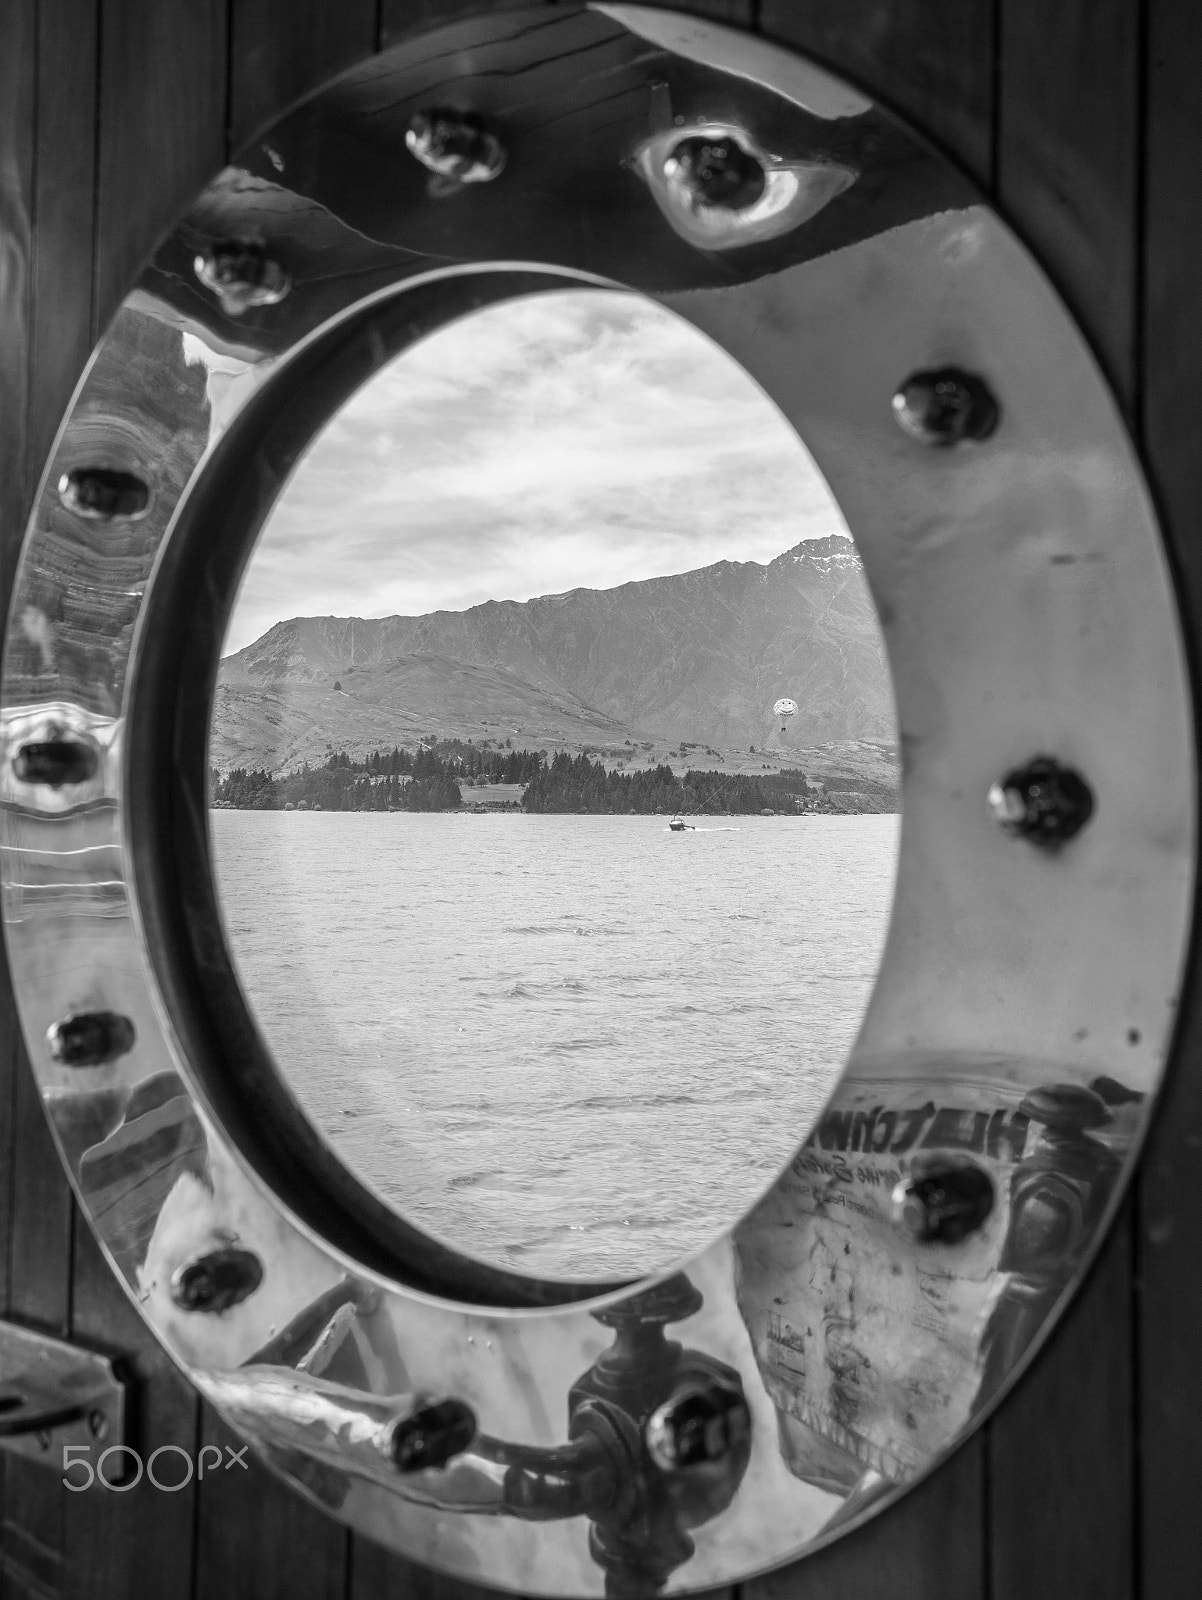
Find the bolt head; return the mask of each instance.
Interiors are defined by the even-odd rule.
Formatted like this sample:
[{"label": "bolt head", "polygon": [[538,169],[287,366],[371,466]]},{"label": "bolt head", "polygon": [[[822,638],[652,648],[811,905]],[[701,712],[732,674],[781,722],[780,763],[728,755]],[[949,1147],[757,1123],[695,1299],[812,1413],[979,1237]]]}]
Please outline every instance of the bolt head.
[{"label": "bolt head", "polygon": [[917,1244],[957,1245],[980,1228],[993,1210],[995,1198],[993,1181],[988,1173],[974,1162],[947,1152],[933,1152],[928,1156],[913,1159],[909,1174],[896,1185],[891,1198],[894,1220]]},{"label": "bolt head", "polygon": [[134,473],[102,466],[77,467],[60,476],[58,492],[63,505],[74,514],[95,521],[109,521],[117,518],[135,520],[145,515],[149,507],[150,491],[148,484]]},{"label": "bolt head", "polygon": [[1004,831],[1045,849],[1056,849],[1076,835],[1087,823],[1094,809],[1093,791],[1079,773],[1049,757],[1040,756],[1007,774],[988,791],[988,805],[993,819]]},{"label": "bolt head", "polygon": [[670,185],[685,190],[694,204],[737,211],[748,208],[762,197],[766,184],[765,168],[758,157],[742,145],[733,133],[690,135],[677,142],[664,162],[664,175]]},{"label": "bolt head", "polygon": [[65,734],[51,733],[47,738],[22,744],[12,758],[13,775],[21,782],[57,788],[85,783],[95,776],[99,766],[98,752],[92,744]]},{"label": "bolt head", "polygon": [[50,1026],[47,1032],[47,1044],[52,1058],[63,1065],[76,1068],[94,1067],[107,1063],[131,1051],[136,1040],[135,1028],[130,1018],[111,1012],[100,1011],[76,1014]]},{"label": "bolt head", "polygon": [[89,1430],[93,1437],[101,1441],[107,1438],[109,1431],[109,1422],[104,1413],[98,1410],[94,1410],[89,1413],[88,1420]]},{"label": "bolt head", "polygon": [[499,175],[506,162],[506,151],[496,134],[488,130],[476,115],[440,108],[435,108],[414,114],[406,133],[406,145],[413,156],[432,173],[460,184],[490,182]]},{"label": "bolt head", "polygon": [[905,381],[893,396],[892,405],[896,421],[905,433],[919,442],[932,447],[947,448],[963,442],[983,440],[993,432],[999,420],[999,407],[983,379],[960,369],[950,367],[916,372]]},{"label": "bolt head", "polygon": [[244,1248],[228,1247],[205,1253],[181,1265],[172,1276],[171,1292],[174,1303],[183,1310],[219,1314],[242,1302],[255,1292],[262,1282],[263,1268],[258,1256]]},{"label": "bolt head", "polygon": [[469,1448],[477,1431],[476,1415],[467,1404],[454,1398],[425,1404],[398,1422],[393,1430],[390,1448],[393,1461],[399,1471],[406,1473],[442,1467],[455,1456]]},{"label": "bolt head", "polygon": [[290,276],[279,261],[270,255],[262,245],[249,240],[228,240],[216,242],[194,257],[194,269],[198,280],[215,295],[227,315],[238,316],[251,309],[276,304],[286,296],[291,286]]},{"label": "bolt head", "polygon": [[750,1414],[740,1386],[732,1380],[714,1378],[686,1380],[647,1420],[644,1437],[650,1458],[662,1471],[674,1473],[719,1462],[732,1455],[750,1437]]}]

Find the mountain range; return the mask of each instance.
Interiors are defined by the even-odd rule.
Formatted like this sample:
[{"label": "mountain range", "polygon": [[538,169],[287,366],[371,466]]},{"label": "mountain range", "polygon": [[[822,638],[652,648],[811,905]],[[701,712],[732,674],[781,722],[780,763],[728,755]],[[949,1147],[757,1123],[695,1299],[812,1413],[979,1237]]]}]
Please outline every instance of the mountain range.
[{"label": "mountain range", "polygon": [[[852,540],[834,536],[804,541],[767,564],[731,561],[604,590],[578,589],[523,601],[492,601],[461,611],[378,618],[299,617],[283,621],[221,663],[211,738],[211,764],[225,772],[236,765],[278,772],[323,761],[332,749],[360,756],[377,747],[412,744],[423,734],[571,748],[690,743],[733,751],[862,741],[890,745],[896,740],[890,681],[874,608]],[[779,697],[793,698],[799,709],[783,740],[771,706]]]}]

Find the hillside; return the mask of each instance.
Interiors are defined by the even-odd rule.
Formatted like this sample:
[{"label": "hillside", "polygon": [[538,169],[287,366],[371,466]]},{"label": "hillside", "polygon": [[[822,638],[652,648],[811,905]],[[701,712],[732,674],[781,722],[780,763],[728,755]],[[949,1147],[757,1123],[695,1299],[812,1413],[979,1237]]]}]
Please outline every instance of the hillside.
[{"label": "hillside", "polygon": [[278,623],[251,645],[222,661],[214,719],[211,763],[224,771],[235,765],[278,771],[338,748],[353,752],[412,742],[422,733],[546,746],[696,743],[720,749],[775,748],[783,744],[770,706],[786,694],[800,707],[785,742],[789,748],[845,741],[894,742],[891,692],[872,604],[852,541],[839,537],[805,542],[768,564],[723,562],[691,572],[599,590],[580,589],[521,602],[491,602],[464,611],[379,619],[304,617]]}]

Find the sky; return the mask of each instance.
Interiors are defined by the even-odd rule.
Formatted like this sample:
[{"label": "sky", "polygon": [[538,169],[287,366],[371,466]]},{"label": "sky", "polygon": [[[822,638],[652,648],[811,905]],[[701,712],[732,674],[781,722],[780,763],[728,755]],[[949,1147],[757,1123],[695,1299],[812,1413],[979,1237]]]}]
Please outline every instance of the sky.
[{"label": "sky", "polygon": [[569,289],[506,302],[454,322],[396,357],[338,411],[301,460],[263,529],[239,593],[223,653],[241,649],[279,620],[304,615],[379,616],[465,609],[489,599],[523,599],[578,587],[609,588],[633,580],[686,571],[723,559],[768,561],[802,539],[848,532],[833,498],[797,435],[752,379],[718,346],[674,314],[631,292]]}]

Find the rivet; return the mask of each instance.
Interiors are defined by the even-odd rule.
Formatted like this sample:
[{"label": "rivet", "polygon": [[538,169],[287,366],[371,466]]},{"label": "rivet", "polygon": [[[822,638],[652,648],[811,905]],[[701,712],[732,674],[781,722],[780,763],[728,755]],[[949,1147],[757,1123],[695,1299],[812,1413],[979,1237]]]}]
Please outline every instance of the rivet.
[{"label": "rivet", "polygon": [[88,1421],[89,1430],[94,1438],[102,1441],[109,1435],[109,1423],[103,1412],[96,1410],[89,1412]]},{"label": "rivet", "polygon": [[182,1265],[172,1276],[171,1293],[175,1304],[185,1310],[217,1314],[227,1310],[248,1298],[261,1284],[263,1276],[262,1264],[256,1255],[244,1249],[229,1247],[207,1253]]},{"label": "rivet", "polygon": [[916,372],[907,379],[893,396],[892,405],[895,418],[903,431],[921,443],[936,447],[949,447],[962,442],[983,440],[993,432],[999,420],[999,407],[992,393],[981,378],[957,368],[948,367]]},{"label": "rivet", "polygon": [[974,1162],[940,1153],[913,1160],[909,1174],[896,1185],[891,1197],[894,1220],[918,1244],[956,1245],[981,1227],[994,1207],[994,1185],[988,1173]]},{"label": "rivet", "polygon": [[20,746],[13,757],[12,765],[14,774],[19,781],[56,788],[84,783],[95,776],[99,763],[98,754],[93,746],[80,740],[60,737],[50,737],[39,741],[32,741]]},{"label": "rivet", "polygon": [[452,1399],[427,1403],[395,1425],[391,1440],[391,1456],[398,1470],[405,1473],[440,1467],[470,1446],[477,1432],[477,1422],[473,1410],[463,1401]]},{"label": "rivet", "polygon": [[406,147],[422,165],[435,174],[464,184],[488,182],[497,177],[505,165],[507,153],[499,138],[485,127],[475,114],[439,108],[416,113],[411,120],[406,133]]},{"label": "rivet", "polygon": [[714,1378],[684,1383],[662,1404],[652,1412],[646,1423],[644,1437],[650,1457],[663,1471],[674,1472],[717,1462],[728,1456],[748,1439],[751,1425],[749,1410],[741,1390],[733,1383]]},{"label": "rivet", "polygon": [[252,308],[274,305],[286,296],[291,286],[291,278],[279,261],[270,255],[260,244],[247,240],[227,240],[214,243],[195,257],[194,269],[200,282],[215,294],[227,316],[238,316]]},{"label": "rivet", "polygon": [[764,193],[766,176],[763,164],[730,133],[690,135],[678,141],[664,161],[664,175],[670,184],[685,189],[694,201],[706,206],[740,211],[754,204]]},{"label": "rivet", "polygon": [[1046,849],[1058,848],[1081,830],[1092,815],[1094,802],[1090,787],[1079,773],[1046,756],[1037,756],[1021,768],[1013,770],[992,786],[988,793],[988,806],[995,822],[1005,831]]},{"label": "rivet", "polygon": [[73,513],[91,520],[136,519],[144,515],[149,507],[150,491],[148,484],[133,473],[108,467],[92,466],[71,469],[59,478],[58,491],[63,504]]},{"label": "rivet", "polygon": [[62,1065],[75,1068],[93,1067],[107,1063],[129,1052],[134,1046],[136,1034],[133,1022],[128,1017],[108,1011],[79,1013],[49,1026],[46,1037],[51,1056]]}]

